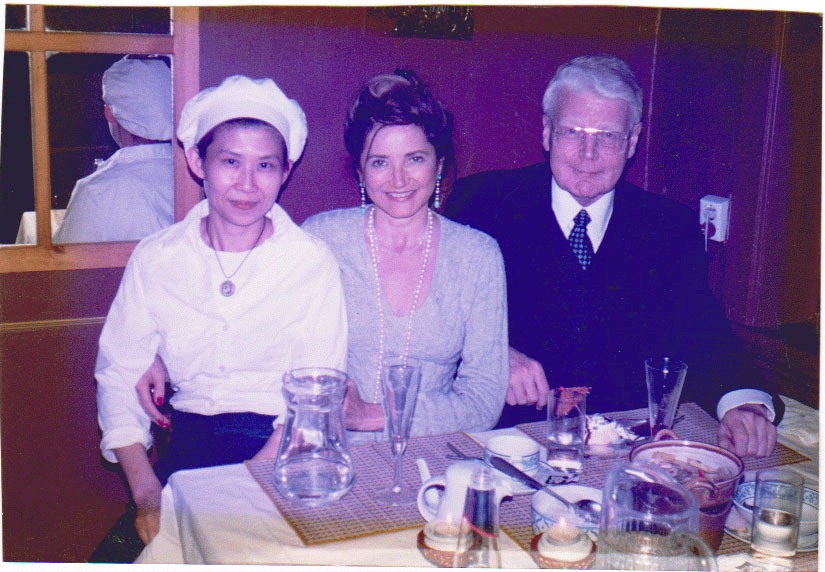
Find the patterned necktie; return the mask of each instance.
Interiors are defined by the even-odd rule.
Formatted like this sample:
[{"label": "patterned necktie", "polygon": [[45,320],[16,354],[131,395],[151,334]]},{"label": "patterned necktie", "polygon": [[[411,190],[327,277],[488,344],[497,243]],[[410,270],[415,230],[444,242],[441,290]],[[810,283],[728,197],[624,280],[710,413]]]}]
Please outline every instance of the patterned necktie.
[{"label": "patterned necktie", "polygon": [[583,269],[587,269],[592,260],[593,252],[592,244],[586,232],[586,228],[591,220],[586,210],[581,209],[574,219],[574,226],[570,234],[568,239],[574,253]]}]

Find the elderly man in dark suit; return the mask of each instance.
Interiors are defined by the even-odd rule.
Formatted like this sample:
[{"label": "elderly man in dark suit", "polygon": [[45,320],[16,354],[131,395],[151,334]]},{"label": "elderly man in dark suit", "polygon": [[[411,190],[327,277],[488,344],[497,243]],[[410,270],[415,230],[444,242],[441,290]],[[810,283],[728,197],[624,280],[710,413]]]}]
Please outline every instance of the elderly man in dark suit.
[{"label": "elderly man in dark suit", "polygon": [[549,162],[514,170],[481,173],[459,181],[446,206],[447,215],[496,237],[504,256],[507,275],[510,335],[510,384],[507,402],[498,426],[541,419],[549,386],[590,386],[589,411],[605,411],[646,406],[644,358],[670,356],[689,363],[683,400],[695,400],[720,418],[719,444],[741,455],[766,456],[774,447],[782,403],[775,395],[753,388],[755,381],[707,284],[706,262],[698,222],[690,209],[620,180],[627,161],[633,157],[641,133],[642,90],[624,61],[611,56],[584,56],[561,65],[544,94],[542,140]]}]

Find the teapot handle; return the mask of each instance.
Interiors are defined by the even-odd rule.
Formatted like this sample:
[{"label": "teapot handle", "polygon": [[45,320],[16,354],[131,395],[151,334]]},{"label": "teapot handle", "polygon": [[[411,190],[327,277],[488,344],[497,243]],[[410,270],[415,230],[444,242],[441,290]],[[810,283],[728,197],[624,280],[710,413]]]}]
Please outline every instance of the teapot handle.
[{"label": "teapot handle", "polygon": [[[444,476],[437,476],[429,479],[422,485],[418,492],[417,501],[418,508],[421,515],[428,522],[434,520],[438,513],[440,502],[446,490],[446,480]],[[434,489],[442,489],[440,494]]]}]

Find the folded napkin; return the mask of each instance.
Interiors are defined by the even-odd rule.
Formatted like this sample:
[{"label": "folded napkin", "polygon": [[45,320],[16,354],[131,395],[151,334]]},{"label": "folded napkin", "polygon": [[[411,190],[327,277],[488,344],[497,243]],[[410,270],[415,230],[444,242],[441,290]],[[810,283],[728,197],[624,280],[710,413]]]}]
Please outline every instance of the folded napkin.
[{"label": "folded napkin", "polygon": [[786,407],[785,414],[777,429],[780,437],[792,447],[795,443],[806,448],[818,446],[819,440],[819,411],[786,396],[780,396]]}]

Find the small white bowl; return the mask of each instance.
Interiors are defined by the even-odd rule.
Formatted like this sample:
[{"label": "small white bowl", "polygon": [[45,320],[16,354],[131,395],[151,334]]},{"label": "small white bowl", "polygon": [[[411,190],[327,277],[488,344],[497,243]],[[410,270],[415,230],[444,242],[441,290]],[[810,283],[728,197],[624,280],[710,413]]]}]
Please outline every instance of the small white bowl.
[{"label": "small white bowl", "polygon": [[[805,486],[803,493],[803,502],[799,532],[800,544],[806,544],[802,539],[818,535],[818,491]],[[733,497],[733,503],[739,514],[749,527],[752,522],[756,481],[743,481],[738,486]]]},{"label": "small white bowl", "polygon": [[[562,503],[544,491],[536,491],[531,500],[532,523],[534,532],[540,533],[559,522],[562,517],[569,523],[583,531],[596,533],[598,529],[598,523],[588,522],[567,509]],[[553,491],[572,503],[583,499],[590,499],[602,503],[602,491],[591,487],[573,484],[553,486]]]},{"label": "small white bowl", "polygon": [[540,445],[530,437],[513,435],[496,435],[487,440],[484,452],[484,458],[489,463],[492,457],[496,456],[502,458],[522,471],[530,475],[535,475],[539,468],[540,458]]}]

